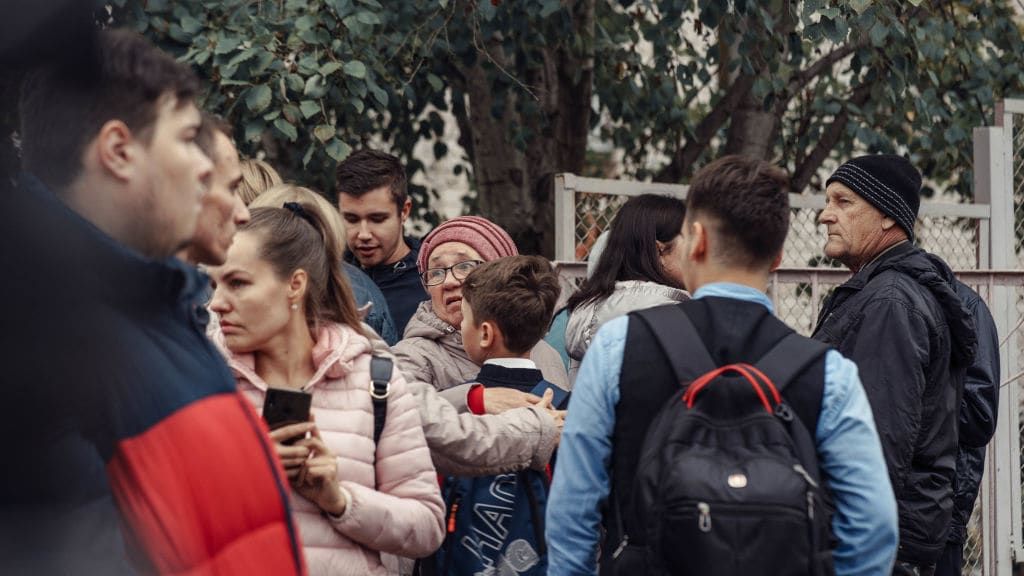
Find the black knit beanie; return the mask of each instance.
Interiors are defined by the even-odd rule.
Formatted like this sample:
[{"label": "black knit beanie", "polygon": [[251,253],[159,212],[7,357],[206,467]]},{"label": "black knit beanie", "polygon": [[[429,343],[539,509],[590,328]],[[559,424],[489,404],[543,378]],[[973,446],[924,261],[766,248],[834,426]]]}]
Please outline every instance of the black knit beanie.
[{"label": "black knit beanie", "polygon": [[891,218],[906,231],[910,239],[914,240],[914,224],[919,210],[922,179],[917,169],[906,159],[900,156],[879,154],[862,156],[853,159],[840,166],[826,181],[826,186],[833,182],[840,182],[865,199],[887,216]]}]

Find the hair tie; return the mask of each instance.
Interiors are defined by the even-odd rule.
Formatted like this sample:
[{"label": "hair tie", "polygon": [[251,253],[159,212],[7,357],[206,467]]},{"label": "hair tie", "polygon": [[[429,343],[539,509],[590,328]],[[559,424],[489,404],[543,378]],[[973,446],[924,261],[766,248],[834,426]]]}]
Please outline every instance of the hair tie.
[{"label": "hair tie", "polygon": [[302,204],[295,202],[287,202],[283,204],[283,208],[287,209],[297,216],[304,220],[315,228],[317,228],[317,225],[312,216],[303,206]]}]

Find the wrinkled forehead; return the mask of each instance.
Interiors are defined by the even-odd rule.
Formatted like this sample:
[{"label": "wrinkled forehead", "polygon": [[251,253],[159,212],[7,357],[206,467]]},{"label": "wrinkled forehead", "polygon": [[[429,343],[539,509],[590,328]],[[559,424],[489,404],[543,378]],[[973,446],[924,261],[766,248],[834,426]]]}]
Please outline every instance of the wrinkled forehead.
[{"label": "wrinkled forehead", "polygon": [[428,267],[442,267],[451,265],[466,260],[483,260],[480,254],[470,246],[461,242],[447,242],[436,247],[431,253],[428,259]]},{"label": "wrinkled forehead", "polygon": [[846,185],[837,181],[832,181],[826,188],[825,192],[827,197],[831,198],[836,197],[850,196],[859,198],[860,196]]}]

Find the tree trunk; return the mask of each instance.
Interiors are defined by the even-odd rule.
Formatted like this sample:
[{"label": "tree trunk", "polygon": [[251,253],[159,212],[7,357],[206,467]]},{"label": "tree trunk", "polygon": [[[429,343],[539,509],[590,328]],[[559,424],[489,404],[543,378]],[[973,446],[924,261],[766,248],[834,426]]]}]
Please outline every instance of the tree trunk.
[{"label": "tree trunk", "polygon": [[762,104],[748,93],[741,106],[734,111],[726,133],[725,154],[737,154],[755,157],[761,159],[768,159],[771,155],[774,148],[777,124],[779,120],[771,110],[765,110]]},{"label": "tree trunk", "polygon": [[[595,0],[579,0],[570,5],[575,33],[583,37],[588,48],[583,55],[573,54],[569,45],[544,50],[542,64],[513,80],[498,119],[492,115],[495,98],[494,78],[504,73],[491,66],[489,59],[505,70],[512,72],[518,69],[496,38],[484,39],[487,54],[479,53],[475,63],[462,69],[468,103],[468,121],[459,121],[460,128],[471,130],[471,156],[480,209],[483,215],[505,228],[515,241],[521,253],[554,257],[554,205],[553,192],[554,174],[561,172],[581,173],[585,162],[589,129],[593,76],[592,42],[594,26]],[[517,102],[534,97],[516,82],[524,83],[538,100],[539,114],[523,114],[517,110]],[[531,134],[523,151],[512,142],[513,126],[525,127]]]}]

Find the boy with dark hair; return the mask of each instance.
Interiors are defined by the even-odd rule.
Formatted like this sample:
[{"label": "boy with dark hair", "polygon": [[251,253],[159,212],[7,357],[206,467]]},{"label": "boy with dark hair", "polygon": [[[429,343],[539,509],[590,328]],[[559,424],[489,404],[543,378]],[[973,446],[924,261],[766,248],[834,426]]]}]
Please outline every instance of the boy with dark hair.
[{"label": "boy with dark hair", "polygon": [[[482,366],[474,390],[482,391],[484,387],[506,387],[545,396],[545,405],[554,397],[563,405],[567,395],[562,391],[546,391],[552,387],[530,359],[530,352],[547,330],[560,290],[557,277],[548,261],[538,256],[512,256],[481,264],[464,280],[462,304],[463,318],[461,326],[465,350],[472,360]],[[489,573],[500,574],[544,574],[547,568],[543,523],[548,489],[547,475],[534,469],[475,478],[448,477],[442,489],[448,509],[447,538],[435,559],[438,574],[449,575]],[[483,415],[482,394],[471,395],[470,409]]]},{"label": "boy with dark hair", "polygon": [[[600,328],[582,363],[564,432],[547,514],[551,574],[594,574],[600,557],[604,574],[733,574],[756,575],[827,573],[834,561],[835,574],[886,574],[892,567],[898,540],[895,504],[871,411],[853,363],[834,351],[799,335],[773,316],[773,305],[765,293],[771,271],[780,263],[789,221],[787,177],[779,168],[753,158],[729,155],[702,168],[691,181],[682,234],[682,274],[694,298],[684,303],[650,309],[612,320]],[[830,491],[836,510],[831,526],[839,547],[829,550],[819,488],[822,479]],[[801,523],[779,529],[786,516],[778,505],[770,515],[757,505],[785,495],[789,516]],[[736,443],[721,442],[739,422],[765,426]],[[755,363],[778,384],[781,396],[766,395],[773,388],[765,377],[760,385],[745,367]],[[725,366],[750,377],[729,380],[717,376]],[[750,387],[763,390],[761,404]]]},{"label": "boy with dark hair", "polygon": [[404,166],[396,156],[380,151],[364,149],[355,152],[339,164],[336,170],[336,189],[340,211],[346,223],[347,261],[357,262],[379,287],[386,299],[399,336],[403,334],[406,326],[421,301],[429,297],[420,280],[416,264],[419,248],[419,241],[403,234],[403,227],[410,214],[412,204],[407,192],[407,179]]},{"label": "boy with dark hair", "polygon": [[230,371],[198,325],[197,304],[204,287],[193,268],[171,256],[193,239],[199,207],[211,175],[211,162],[196,143],[201,117],[194,101],[199,83],[191,71],[132,31],[100,31],[88,64],[72,70],[63,65],[45,64],[26,77],[21,102],[24,174],[14,203],[19,217],[11,233],[31,256],[29,267],[16,269],[48,291],[25,294],[18,305],[59,321],[28,324],[2,347],[19,354],[4,383],[11,405],[34,415],[30,425],[16,431],[33,442],[18,443],[11,457],[24,471],[1,479],[0,559],[13,563],[9,573],[119,573],[124,567],[94,567],[93,562],[124,562],[98,543],[109,540],[118,527],[101,519],[115,500],[133,569],[140,572],[243,573],[258,570],[282,574],[303,574],[306,570],[291,517],[287,483],[263,428],[235,387]]}]

